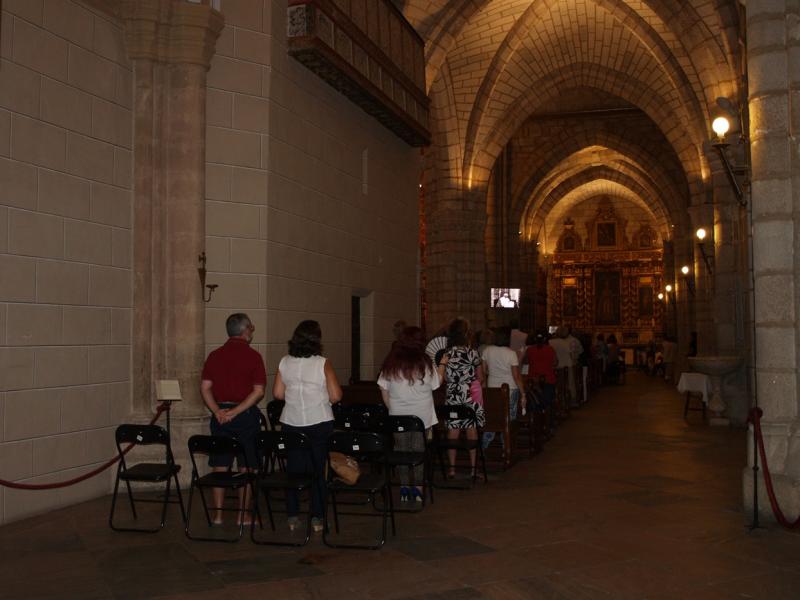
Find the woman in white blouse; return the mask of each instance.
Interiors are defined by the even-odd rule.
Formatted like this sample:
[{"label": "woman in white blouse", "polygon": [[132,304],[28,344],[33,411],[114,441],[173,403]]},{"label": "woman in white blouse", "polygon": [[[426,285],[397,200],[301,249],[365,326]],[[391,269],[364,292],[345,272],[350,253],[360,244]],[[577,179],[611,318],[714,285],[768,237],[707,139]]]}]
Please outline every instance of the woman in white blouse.
[{"label": "woman in white blouse", "polygon": [[[413,415],[419,417],[424,423],[426,430],[425,439],[429,437],[431,427],[437,423],[432,392],[440,386],[440,376],[431,359],[425,351],[425,335],[419,327],[406,327],[394,343],[382,366],[378,381],[384,401],[391,415]],[[411,501],[423,502],[423,486],[417,484],[423,481],[423,465],[414,466],[412,481],[409,467],[398,468],[401,485],[400,492],[401,501]],[[395,443],[395,450],[405,452],[425,452],[425,446],[418,433],[410,432],[394,433]]]},{"label": "woman in white blouse", "polygon": [[[500,388],[504,383],[508,385],[510,394],[509,401],[509,416],[512,422],[517,419],[519,403],[521,399],[525,408],[527,402],[522,394],[525,388],[519,368],[519,359],[517,353],[509,347],[511,339],[511,327],[498,327],[493,332],[494,343],[485,347],[481,355],[483,362],[484,373],[488,376],[486,388]],[[484,432],[483,437],[483,446],[487,447],[495,438],[495,432]]]},{"label": "woman in white blouse", "polygon": [[[342,391],[330,361],[322,356],[321,331],[318,321],[306,320],[299,323],[289,343],[289,354],[281,359],[273,386],[273,398],[287,402],[280,417],[283,431],[295,431],[305,434],[311,442],[313,458],[318,478],[312,489],[312,528],[317,532],[322,530],[326,492],[324,471],[327,449],[327,439],[334,428],[332,405],[342,399]],[[287,491],[287,511],[289,528],[293,530],[300,526],[298,497],[296,492]],[[287,457],[287,472],[309,472],[304,453],[290,452]]]}]

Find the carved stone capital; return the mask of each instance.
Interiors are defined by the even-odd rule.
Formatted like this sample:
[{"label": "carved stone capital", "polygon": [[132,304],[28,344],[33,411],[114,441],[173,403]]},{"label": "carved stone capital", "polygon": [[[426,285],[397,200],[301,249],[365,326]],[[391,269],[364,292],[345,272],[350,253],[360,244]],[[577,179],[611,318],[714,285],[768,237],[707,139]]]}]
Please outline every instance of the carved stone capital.
[{"label": "carved stone capital", "polygon": [[119,0],[119,15],[125,24],[125,40],[129,56],[133,59],[147,59],[164,63],[201,65],[207,70],[215,50],[216,41],[224,25],[224,16],[207,4],[198,4],[182,0]]}]

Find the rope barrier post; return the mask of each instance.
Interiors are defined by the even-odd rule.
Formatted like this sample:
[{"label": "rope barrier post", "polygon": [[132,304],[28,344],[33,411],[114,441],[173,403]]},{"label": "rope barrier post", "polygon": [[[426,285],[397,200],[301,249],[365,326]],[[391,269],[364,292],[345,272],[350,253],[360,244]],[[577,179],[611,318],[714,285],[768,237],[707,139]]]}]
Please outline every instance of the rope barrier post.
[{"label": "rope barrier post", "polygon": [[759,469],[757,428],[754,421],[758,416],[756,412],[759,409],[753,409],[750,418],[748,419],[751,423],[753,430],[753,511],[752,522],[748,529],[751,532],[757,529],[761,529],[759,518],[758,489],[758,475]]},{"label": "rope barrier post", "polygon": [[172,400],[161,400],[162,404],[165,406],[166,418],[166,430],[171,444],[171,417],[170,419],[171,412],[171,408]]},{"label": "rope barrier post", "polygon": [[156,380],[155,385],[156,400],[159,401],[166,412],[166,430],[169,435],[171,441],[171,404],[176,401],[181,401],[182,397],[180,389],[180,384],[178,380]]}]

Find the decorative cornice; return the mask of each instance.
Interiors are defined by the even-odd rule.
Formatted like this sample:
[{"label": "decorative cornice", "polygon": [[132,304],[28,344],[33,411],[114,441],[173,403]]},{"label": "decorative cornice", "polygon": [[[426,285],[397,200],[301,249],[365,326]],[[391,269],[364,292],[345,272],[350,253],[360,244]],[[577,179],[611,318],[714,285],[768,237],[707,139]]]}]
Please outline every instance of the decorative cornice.
[{"label": "decorative cornice", "polygon": [[133,59],[148,59],[160,62],[179,64],[197,64],[209,69],[211,59],[215,51],[215,45],[224,25],[224,16],[207,4],[198,4],[184,1],[166,0],[120,0],[119,7],[121,17],[125,24],[125,39],[129,56]]}]

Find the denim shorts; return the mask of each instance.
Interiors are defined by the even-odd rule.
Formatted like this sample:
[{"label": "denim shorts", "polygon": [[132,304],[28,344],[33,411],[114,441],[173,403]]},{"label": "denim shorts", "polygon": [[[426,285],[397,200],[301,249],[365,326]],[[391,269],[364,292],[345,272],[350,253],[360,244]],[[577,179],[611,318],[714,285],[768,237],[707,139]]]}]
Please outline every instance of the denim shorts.
[{"label": "denim shorts", "polygon": [[[210,430],[212,435],[234,438],[238,439],[244,450],[244,455],[237,456],[237,464],[239,469],[248,468],[255,469],[258,464],[256,453],[256,440],[260,427],[260,421],[257,414],[258,408],[253,406],[235,417],[232,421],[221,425],[212,414],[210,422]],[[234,458],[232,454],[217,454],[209,457],[209,467],[231,467]],[[226,409],[233,408],[237,404],[221,403],[220,408]]]}]

